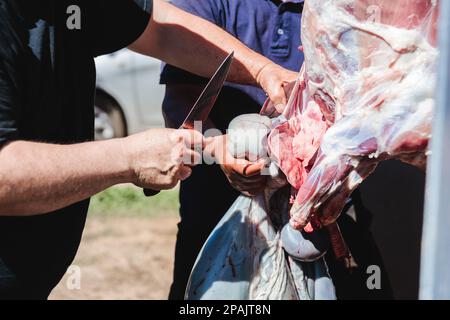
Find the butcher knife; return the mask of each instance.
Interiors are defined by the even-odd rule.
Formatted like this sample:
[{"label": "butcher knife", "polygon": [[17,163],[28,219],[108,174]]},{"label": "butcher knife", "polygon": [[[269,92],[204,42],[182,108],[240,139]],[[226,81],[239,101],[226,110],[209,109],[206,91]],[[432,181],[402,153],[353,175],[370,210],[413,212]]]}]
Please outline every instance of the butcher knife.
[{"label": "butcher knife", "polygon": [[[187,129],[194,130],[194,123],[197,121],[205,122],[207,120],[227,77],[233,60],[234,52],[231,52],[224,60],[215,73],[202,92],[179,129]],[[158,194],[159,191],[148,189],[144,189],[144,194],[149,197]]]}]

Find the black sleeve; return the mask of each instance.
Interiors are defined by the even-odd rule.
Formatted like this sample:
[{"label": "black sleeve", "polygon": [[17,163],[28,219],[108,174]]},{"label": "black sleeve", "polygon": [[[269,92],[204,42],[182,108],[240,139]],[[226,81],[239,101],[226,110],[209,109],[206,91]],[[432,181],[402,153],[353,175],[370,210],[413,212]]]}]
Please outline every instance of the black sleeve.
[{"label": "black sleeve", "polygon": [[153,8],[153,0],[90,0],[91,9],[89,10],[88,25],[90,37],[92,42],[93,52],[94,56],[104,55],[126,47],[134,42],[143,33],[149,22]]},{"label": "black sleeve", "polygon": [[8,141],[15,140],[18,136],[17,115],[20,107],[19,96],[17,92],[17,89],[12,77],[13,76],[11,68],[5,62],[5,60],[0,57],[0,128],[0,145]]}]

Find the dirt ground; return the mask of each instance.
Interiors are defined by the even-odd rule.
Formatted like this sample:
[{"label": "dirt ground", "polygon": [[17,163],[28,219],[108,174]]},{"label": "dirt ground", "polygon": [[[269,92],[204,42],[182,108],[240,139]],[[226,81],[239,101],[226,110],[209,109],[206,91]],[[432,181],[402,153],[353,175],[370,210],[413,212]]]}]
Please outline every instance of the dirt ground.
[{"label": "dirt ground", "polygon": [[66,299],[70,300],[83,299],[118,299],[122,300],[133,299],[167,299],[172,277],[177,217],[113,217],[91,216],[88,220],[81,245],[74,263],[73,273],[66,275],[51,295],[49,299]]}]

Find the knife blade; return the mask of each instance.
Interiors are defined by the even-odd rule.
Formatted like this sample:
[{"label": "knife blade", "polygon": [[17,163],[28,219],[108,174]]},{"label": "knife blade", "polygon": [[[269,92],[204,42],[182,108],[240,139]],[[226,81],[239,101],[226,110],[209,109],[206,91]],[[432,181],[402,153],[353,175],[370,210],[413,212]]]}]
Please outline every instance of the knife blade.
[{"label": "knife blade", "polygon": [[194,105],[191,109],[188,115],[179,129],[194,129],[194,122],[199,121],[203,122],[207,120],[212,109],[220,93],[229,72],[233,58],[235,52],[231,52],[225,59],[221,64],[215,73],[202,92]]},{"label": "knife blade", "polygon": [[[195,130],[195,122],[205,122],[208,118],[211,111],[222,89],[229,72],[234,56],[234,50],[226,57],[214,74],[202,92],[186,118],[180,127],[180,129],[186,129]],[[144,194],[148,197],[153,196],[159,193],[159,191],[148,189],[144,189]]]}]

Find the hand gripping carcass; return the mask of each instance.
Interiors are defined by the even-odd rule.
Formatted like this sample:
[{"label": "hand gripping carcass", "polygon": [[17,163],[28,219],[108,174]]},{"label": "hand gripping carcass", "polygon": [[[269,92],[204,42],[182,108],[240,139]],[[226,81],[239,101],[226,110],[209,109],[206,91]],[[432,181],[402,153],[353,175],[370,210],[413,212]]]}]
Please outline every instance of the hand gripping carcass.
[{"label": "hand gripping carcass", "polygon": [[[327,249],[327,239],[319,235],[312,235],[312,238],[303,238],[301,233],[297,231],[282,233],[294,236],[293,242],[288,241],[287,247],[296,253],[294,259],[287,254],[283,248],[281,229],[289,223],[289,201],[291,193],[284,176],[275,164],[271,164],[266,173],[270,175],[270,181],[264,193],[254,198],[240,196],[228,211],[209,237],[197,259],[190,278],[185,299],[234,299],[241,300],[288,299],[292,300],[327,299],[335,299],[334,287],[328,273],[326,265],[322,257]],[[255,114],[240,116],[230,124],[228,143],[229,151],[237,157],[256,159],[267,155],[267,136],[273,125],[269,118]]]}]

